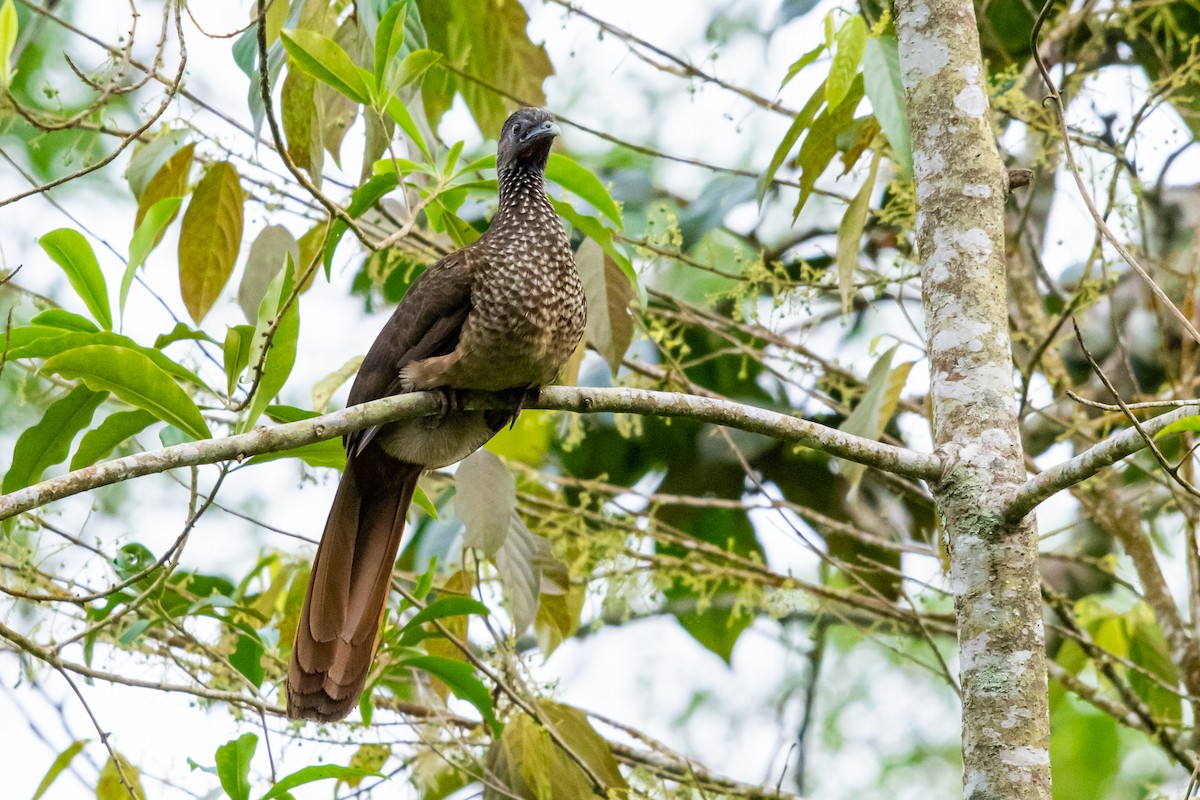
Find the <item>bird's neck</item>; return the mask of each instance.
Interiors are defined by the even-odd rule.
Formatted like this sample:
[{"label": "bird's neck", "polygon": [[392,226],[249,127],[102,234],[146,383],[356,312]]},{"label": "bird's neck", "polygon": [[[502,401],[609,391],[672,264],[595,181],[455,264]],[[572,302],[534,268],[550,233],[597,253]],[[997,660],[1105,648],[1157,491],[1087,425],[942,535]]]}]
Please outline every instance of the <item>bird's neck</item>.
[{"label": "bird's neck", "polygon": [[554,210],[547,197],[544,186],[543,172],[532,165],[517,164],[508,167],[498,175],[499,205],[490,227],[492,229],[503,228],[549,215],[554,217]]}]

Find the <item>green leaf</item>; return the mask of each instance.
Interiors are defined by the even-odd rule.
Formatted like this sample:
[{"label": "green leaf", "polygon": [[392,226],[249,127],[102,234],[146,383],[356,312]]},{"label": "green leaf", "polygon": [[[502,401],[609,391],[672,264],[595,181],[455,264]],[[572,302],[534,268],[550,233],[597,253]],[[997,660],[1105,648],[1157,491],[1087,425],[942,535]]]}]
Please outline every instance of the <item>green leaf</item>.
[{"label": "green leaf", "polygon": [[620,210],[605,187],[596,175],[569,158],[557,153],[550,153],[545,174],[548,179],[577,195],[590,204],[599,212],[610,219],[620,230],[623,226]]},{"label": "green leaf", "polygon": [[105,281],[92,247],[80,232],[68,228],[59,228],[41,237],[39,243],[51,258],[64,270],[71,285],[90,311],[94,319],[106,330],[112,330],[111,308]]},{"label": "green leaf", "polygon": [[357,103],[368,105],[372,93],[369,86],[364,83],[360,70],[345,51],[331,39],[312,30],[297,28],[281,31],[280,35],[285,49],[303,71],[315,79],[332,87]]},{"label": "green leaf", "polygon": [[98,333],[100,328],[83,316],[61,309],[49,309],[36,315],[31,321],[32,326],[41,326],[65,330]]},{"label": "green leaf", "polygon": [[135,341],[124,335],[108,332],[85,333],[81,332],[66,332],[58,335],[40,337],[25,345],[13,348],[8,355],[14,358],[34,358],[47,359],[70,350],[91,345],[104,345],[126,348],[140,353],[148,358],[161,369],[177,378],[188,382],[200,388],[207,389],[207,385],[193,372],[178,364],[159,350],[138,345]]},{"label": "green leaf", "polygon": [[438,560],[438,556],[434,555],[430,559],[426,570],[422,574],[413,590],[413,595],[419,600],[424,600],[428,595],[431,590],[433,582],[437,572]]},{"label": "green leaf", "polygon": [[[248,460],[247,464],[257,464],[285,458],[299,458],[309,465],[316,467],[330,467],[342,471],[345,467],[346,454],[339,438],[333,438],[300,446],[286,450],[257,455]],[[315,412],[283,405],[271,405],[266,408],[264,413],[275,422],[287,423],[314,418],[321,415]]]},{"label": "green leaf", "polygon": [[777,172],[800,137],[808,128],[824,102],[824,84],[821,84],[814,92],[801,111],[797,114],[785,135],[776,149],[768,166],[757,182],[758,198],[760,205]]},{"label": "green leaf", "polygon": [[84,435],[70,463],[70,469],[74,470],[89,466],[105,458],[120,444],[157,421],[157,417],[143,410],[113,412],[97,427]]},{"label": "green leaf", "polygon": [[404,42],[405,34],[405,23],[409,6],[409,2],[398,2],[391,6],[379,21],[375,36],[374,59],[374,75],[377,90],[382,90],[387,69],[392,63]]},{"label": "green leaf", "polygon": [[825,88],[826,101],[830,107],[836,107],[841,104],[849,92],[862,59],[863,51],[867,36],[867,28],[863,17],[855,13],[843,25],[836,35],[836,46]]},{"label": "green leaf", "polygon": [[871,104],[874,114],[889,142],[897,162],[901,167],[904,177],[912,177],[912,155],[905,94],[900,74],[897,39],[893,36],[868,38],[862,57],[865,93]]},{"label": "green leaf", "polygon": [[801,71],[806,67],[815,62],[818,57],[824,52],[825,47],[823,42],[816,47],[806,53],[789,67],[788,71],[781,83],[779,88],[782,89]]},{"label": "green leaf", "polygon": [[1200,431],[1200,415],[1196,416],[1190,416],[1176,421],[1165,427],[1155,435],[1155,439],[1161,439],[1178,433]]},{"label": "green leaf", "polygon": [[[76,740],[60,753],[56,757],[32,796],[31,800],[37,800],[42,797],[61,773],[69,766],[72,761],[90,740]],[[5,6],[11,8],[11,0]]]},{"label": "green leaf", "polygon": [[312,467],[320,467],[331,468],[344,472],[346,460],[346,454],[339,439],[330,439],[303,445],[293,448],[254,456],[245,463],[249,465],[261,464],[276,460],[288,458],[297,458]]},{"label": "green leaf", "polygon": [[90,345],[66,351],[46,361],[42,368],[43,372],[57,374],[69,380],[81,380],[94,391],[110,391],[126,402],[150,412],[160,419],[180,429],[196,439],[210,438],[211,434],[195,403],[168,374],[145,355],[135,350],[109,345]]},{"label": "green leaf", "polygon": [[[291,298],[295,287],[295,268],[289,253],[286,267],[271,283],[259,306],[258,319],[251,342],[249,364],[253,365],[262,364],[262,373],[250,405],[249,413],[242,423],[242,430],[248,430],[285,385],[295,363],[300,322],[298,298]],[[270,335],[271,326],[274,322],[274,334]]]},{"label": "green leaf", "polygon": [[417,656],[400,661],[399,665],[422,670],[439,679],[459,698],[473,705],[479,711],[494,734],[499,734],[502,726],[495,717],[491,696],[484,684],[475,677],[473,667],[460,661],[434,656]]},{"label": "green leaf", "polygon": [[858,256],[870,201],[875,184],[880,157],[877,152],[872,160],[868,176],[848,207],[839,224],[837,238],[837,259],[839,292],[841,297],[843,314],[850,310],[854,289],[855,271],[858,265]]},{"label": "green leaf", "polygon": [[50,405],[37,423],[23,432],[15,444],[12,463],[3,480],[2,491],[6,494],[38,482],[47,468],[65,460],[71,443],[77,433],[89,425],[96,409],[108,394],[103,391],[95,391],[85,386],[77,386],[73,390]]},{"label": "green leaf", "polygon": [[387,80],[387,89],[394,93],[406,86],[419,80],[432,66],[440,61],[442,57],[440,53],[426,49],[420,49],[410,53],[393,66],[391,75]]},{"label": "green leaf", "polygon": [[261,687],[266,672],[261,661],[265,651],[262,641],[256,636],[241,633],[238,637],[234,651],[229,656],[229,662],[236,669],[252,684],[257,688]]},{"label": "green leaf", "polygon": [[633,337],[634,322],[630,307],[634,297],[634,292],[626,275],[611,258],[606,255],[594,240],[586,239],[580,246],[576,254],[576,264],[582,281],[587,303],[587,317],[585,337],[606,360],[615,376]]},{"label": "green leaf", "polygon": [[1170,649],[1148,606],[1140,603],[1124,615],[1129,636],[1129,658],[1139,669],[1128,670],[1130,685],[1146,705],[1154,718],[1177,726],[1182,720],[1182,700],[1177,693],[1166,687],[1178,686],[1179,678],[1177,668],[1171,657]]},{"label": "green leaf", "polygon": [[228,162],[219,162],[210,167],[195,189],[181,225],[178,253],[181,289],[184,302],[193,321],[198,325],[216,302],[227,282],[235,265],[242,237],[244,197],[236,169]]},{"label": "green leaf", "polygon": [[12,0],[5,0],[4,6],[0,8],[0,84],[6,87],[11,85],[13,74],[12,56],[15,49],[18,33],[18,19],[16,10]]},{"label": "green leaf", "polygon": [[[351,200],[345,212],[351,217],[356,219],[399,184],[398,176],[393,172],[374,176],[354,191],[351,196]],[[334,221],[327,239],[324,256],[324,266],[327,279],[331,273],[333,258],[337,248],[348,227],[344,221],[339,219]]]},{"label": "green leaf", "polygon": [[318,781],[331,779],[344,780],[360,779],[364,777],[372,777],[387,778],[378,772],[367,769],[328,764],[305,767],[280,779],[260,800],[272,800],[276,798],[285,797],[290,790],[297,787]]},{"label": "green leaf", "polygon": [[228,328],[223,348],[223,361],[227,379],[227,392],[231,397],[242,373],[248,365],[253,337],[254,327],[249,325],[236,325]]},{"label": "green leaf", "polygon": [[[839,427],[841,431],[866,438],[876,440],[881,437],[894,412],[913,363],[904,363],[892,370],[891,363],[898,346],[894,346],[881,356],[872,367],[866,381],[866,391],[860,401]],[[866,466],[852,462],[840,461],[840,469],[853,487],[857,487]]]},{"label": "green leaf", "polygon": [[388,102],[385,109],[387,114],[405,133],[429,161],[433,160],[430,150],[424,138],[407,108],[399,98],[393,97]]},{"label": "green leaf", "polygon": [[799,199],[793,210],[793,220],[797,217],[811,194],[816,183],[836,153],[838,136],[852,123],[854,113],[863,96],[863,79],[860,73],[855,78],[844,100],[836,107],[828,107],[818,116],[801,146],[796,160],[802,170],[800,181],[801,187]]},{"label": "green leaf", "polygon": [[201,341],[213,344],[221,344],[204,332],[190,327],[182,322],[177,322],[170,331],[155,337],[154,348],[160,350],[174,343],[181,341]]},{"label": "green leaf", "polygon": [[432,519],[437,520],[439,516],[437,508],[420,485],[415,486],[412,503],[431,517]]},{"label": "green leaf", "polygon": [[482,603],[472,598],[460,596],[448,596],[439,599],[428,605],[406,622],[402,630],[400,644],[404,645],[419,638],[424,631],[421,627],[426,622],[447,617],[475,614],[487,617],[490,613],[490,609]]},{"label": "green leaf", "polygon": [[149,209],[141,222],[137,227],[129,245],[129,259],[121,282],[119,296],[119,312],[122,319],[128,294],[136,273],[150,253],[158,243],[165,228],[176,216],[182,201],[182,197],[168,197],[158,201]]},{"label": "green leaf", "polygon": [[230,740],[217,748],[215,755],[217,773],[222,787],[228,797],[232,800],[249,800],[251,786],[249,780],[250,764],[257,747],[258,737],[253,733],[246,733],[234,740]]}]

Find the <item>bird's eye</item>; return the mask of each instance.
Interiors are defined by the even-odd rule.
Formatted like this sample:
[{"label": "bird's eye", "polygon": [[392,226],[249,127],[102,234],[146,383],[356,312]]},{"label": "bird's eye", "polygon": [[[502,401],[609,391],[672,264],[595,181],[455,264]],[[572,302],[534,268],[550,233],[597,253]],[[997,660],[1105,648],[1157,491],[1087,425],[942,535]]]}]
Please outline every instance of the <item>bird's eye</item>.
[{"label": "bird's eye", "polygon": [[514,138],[519,138],[522,133],[522,125],[519,123],[515,123],[512,129],[512,134]]}]

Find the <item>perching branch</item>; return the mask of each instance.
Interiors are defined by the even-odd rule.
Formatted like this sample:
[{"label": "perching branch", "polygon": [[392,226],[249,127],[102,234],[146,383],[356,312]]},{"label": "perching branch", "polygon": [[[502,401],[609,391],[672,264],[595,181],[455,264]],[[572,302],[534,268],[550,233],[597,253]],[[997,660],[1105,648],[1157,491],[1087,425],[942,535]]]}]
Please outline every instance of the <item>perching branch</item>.
[{"label": "perching branch", "polygon": [[1142,431],[1132,428],[1126,429],[1095,445],[1072,459],[1050,468],[1029,480],[1018,489],[1009,502],[1005,517],[1009,523],[1016,523],[1042,502],[1058,492],[1086,480],[1112,464],[1147,447],[1147,441],[1142,432],[1152,437],[1172,423],[1188,417],[1200,415],[1200,405],[1190,405],[1167,413],[1141,424]]},{"label": "perching branch", "polygon": [[[388,397],[308,420],[258,429],[253,432],[183,444],[103,462],[0,496],[0,521],[63,498],[122,481],[175,468],[243,459],[258,454],[284,451],[385,423],[432,415],[440,409],[442,401],[437,392],[423,392]],[[693,395],[624,388],[549,387],[524,402],[524,408],[591,413],[627,413],[695,420],[734,428],[809,447],[845,459],[915,479],[934,480],[941,475],[941,462],[937,457],[854,436],[806,420],[752,406]],[[465,411],[508,407],[512,402],[488,393],[469,393],[462,398]]]}]

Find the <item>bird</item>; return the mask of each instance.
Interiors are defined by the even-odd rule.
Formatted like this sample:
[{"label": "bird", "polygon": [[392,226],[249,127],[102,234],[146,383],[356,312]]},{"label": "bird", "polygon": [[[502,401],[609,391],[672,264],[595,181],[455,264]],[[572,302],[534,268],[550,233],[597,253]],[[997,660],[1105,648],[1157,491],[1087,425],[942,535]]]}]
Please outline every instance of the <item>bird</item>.
[{"label": "bird", "polygon": [[552,383],[581,340],[586,322],[586,300],[569,239],[545,191],[544,176],[552,142],[560,133],[553,116],[542,108],[520,108],[502,126],[497,147],[498,207],[487,230],[474,242],[434,263],[413,282],[367,353],[347,398],[350,406],[401,393],[429,390],[443,391],[442,412],[428,417],[391,423],[345,436],[347,461],[314,559],[292,649],[286,684],[288,717],[330,722],[344,718],[358,702],[373,662],[395,560],[418,478],[423,471],[451,465],[478,449],[518,414],[521,407],[484,411],[464,410],[452,399],[463,390],[511,392],[515,398]]}]

